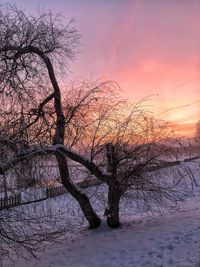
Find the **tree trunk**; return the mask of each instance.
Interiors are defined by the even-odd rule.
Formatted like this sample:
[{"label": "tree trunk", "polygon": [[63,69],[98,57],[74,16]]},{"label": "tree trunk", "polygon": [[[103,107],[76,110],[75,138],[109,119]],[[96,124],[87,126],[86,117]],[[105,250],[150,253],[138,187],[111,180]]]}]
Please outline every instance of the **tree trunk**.
[{"label": "tree trunk", "polygon": [[64,186],[75,199],[76,199],[80,206],[82,210],[84,215],[88,221],[89,223],[91,228],[97,228],[100,224],[101,223],[100,219],[97,215],[93,209],[91,205],[88,197],[77,189],[70,179],[69,174],[67,162],[65,156],[59,153],[57,153],[56,156],[59,168],[61,179],[62,182]]},{"label": "tree trunk", "polygon": [[107,224],[112,228],[116,228],[120,226],[119,213],[119,207],[120,199],[122,194],[120,189],[119,188],[119,183],[116,178],[117,174],[117,156],[115,144],[109,143],[106,145],[107,153],[107,157],[108,165],[107,170],[112,173],[112,177],[111,175],[109,182],[108,180],[108,207],[105,213],[107,216]]},{"label": "tree trunk", "polygon": [[108,226],[112,228],[116,228],[120,226],[119,213],[119,207],[121,196],[121,191],[116,187],[117,186],[109,185],[108,198],[108,202],[107,217],[107,222]]},{"label": "tree trunk", "polygon": [[[60,174],[62,182],[65,187],[69,192],[78,202],[85,216],[89,223],[91,228],[95,228],[99,226],[101,221],[93,209],[87,196],[79,191],[72,182],[70,178],[67,161],[65,156],[58,152],[56,155],[57,160]],[[53,140],[53,144],[64,144],[65,128],[65,117],[63,111],[61,97],[61,92],[56,79],[53,67],[51,61],[45,54],[34,48],[36,53],[43,59],[47,67],[49,75],[52,85],[54,89],[54,105],[56,113],[57,118],[56,123],[56,129],[55,134]]]}]

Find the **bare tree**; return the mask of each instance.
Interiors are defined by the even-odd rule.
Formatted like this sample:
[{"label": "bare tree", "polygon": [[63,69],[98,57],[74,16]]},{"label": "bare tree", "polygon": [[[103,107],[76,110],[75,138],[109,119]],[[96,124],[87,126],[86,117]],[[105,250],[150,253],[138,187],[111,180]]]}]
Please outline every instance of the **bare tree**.
[{"label": "bare tree", "polygon": [[[178,183],[183,180],[184,175],[184,171],[177,160],[177,155],[181,146],[180,141],[176,139],[173,127],[167,122],[155,119],[147,109],[147,98],[135,104],[130,104],[126,101],[111,97],[112,93],[113,84],[109,84],[110,92],[108,89],[101,99],[95,103],[95,109],[86,112],[82,111],[81,114],[86,114],[87,120],[83,120],[79,121],[78,128],[84,127],[84,135],[77,140],[77,144],[87,156],[87,160],[66,150],[65,148],[59,148],[69,157],[83,164],[95,176],[104,182],[108,185],[108,204],[105,213],[109,227],[117,227],[120,225],[119,216],[119,205],[122,198],[128,195],[132,197],[132,202],[136,203],[140,200],[147,205],[151,202],[159,206],[167,202],[175,202],[181,199],[182,195],[180,191],[177,187]],[[173,165],[178,165],[171,170],[168,179],[163,170],[167,167]]]},{"label": "bare tree", "polygon": [[[0,86],[1,94],[1,101],[5,101],[5,98],[10,97],[9,113],[13,113],[13,107],[15,107],[16,114],[21,112],[23,116],[17,116],[14,125],[8,125],[12,132],[16,127],[17,137],[26,141],[19,140],[20,149],[24,148],[33,144],[38,139],[47,144],[64,144],[66,118],[63,111],[61,90],[58,84],[55,71],[54,66],[58,67],[65,63],[66,60],[73,57],[79,40],[79,35],[71,22],[66,26],[62,26],[59,22],[58,18],[53,16],[50,12],[40,14],[38,17],[27,17],[23,11],[11,6],[5,7],[6,11],[1,10],[0,39],[1,43],[0,52],[0,62],[1,66],[0,77],[1,82]],[[101,223],[93,209],[86,195],[77,189],[69,178],[69,172],[66,157],[60,153],[55,153],[58,164],[62,183],[79,203],[91,227],[96,227]],[[49,102],[53,102],[53,109],[52,113],[54,122],[53,126],[49,125],[49,121],[45,116],[44,108]],[[54,135],[47,136],[41,140],[41,137],[49,128],[53,128]],[[37,132],[34,136],[34,140],[30,140],[32,137],[30,133],[35,127]],[[25,119],[23,114],[27,114],[27,118]],[[22,104],[26,102],[26,107]],[[22,126],[22,131],[18,128]]]},{"label": "bare tree", "polygon": [[[93,209],[88,198],[82,191],[77,188],[71,180],[68,167],[67,157],[61,153],[57,149],[53,149],[49,153],[42,149],[45,145],[54,148],[60,145],[64,145],[65,139],[65,128],[69,119],[70,110],[64,114],[62,99],[62,93],[56,77],[63,73],[68,64],[68,60],[73,58],[76,52],[80,37],[77,31],[73,26],[73,19],[67,26],[63,26],[58,16],[54,16],[49,12],[44,12],[35,16],[28,16],[21,10],[14,6],[6,5],[1,7],[0,12],[0,99],[1,106],[0,111],[0,149],[1,159],[0,163],[1,167],[0,174],[4,181],[4,189],[7,193],[5,176],[12,169],[22,177],[30,169],[35,158],[51,155],[56,158],[59,171],[62,183],[67,189],[70,194],[76,199],[80,206],[91,227],[96,227],[100,225],[100,220]],[[25,249],[31,254],[41,248],[40,241],[47,241],[56,236],[57,228],[47,234],[50,239],[46,237],[48,228],[44,232],[34,233],[38,231],[38,224],[43,225],[39,218],[27,218],[27,213],[23,216],[19,210],[18,211],[8,212],[1,211],[0,216],[0,235],[2,247],[1,256],[9,255],[10,249],[17,251],[20,247]],[[38,149],[34,156],[34,149],[35,145]],[[28,227],[31,229],[28,235]]]}]

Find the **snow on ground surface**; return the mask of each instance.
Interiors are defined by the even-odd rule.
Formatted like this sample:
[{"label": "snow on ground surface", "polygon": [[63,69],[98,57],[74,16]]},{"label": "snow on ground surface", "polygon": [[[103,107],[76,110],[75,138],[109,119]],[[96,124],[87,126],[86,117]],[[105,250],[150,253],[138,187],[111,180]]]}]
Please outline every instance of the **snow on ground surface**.
[{"label": "snow on ground surface", "polygon": [[[167,208],[162,212],[162,216],[158,214],[150,216],[148,212],[141,214],[137,212],[123,218],[121,228],[112,230],[108,228],[104,220],[100,228],[93,230],[89,230],[84,227],[71,238],[66,240],[63,244],[59,244],[46,250],[45,254],[41,255],[40,261],[19,261],[14,265],[9,265],[9,267],[13,266],[20,267],[32,266],[41,267],[93,267],[138,267],[142,266],[151,267],[165,267],[169,266],[184,267],[196,267],[200,266],[200,189],[197,187],[192,195],[174,209]],[[188,163],[194,169],[196,179],[200,184],[200,161],[193,163]]]}]

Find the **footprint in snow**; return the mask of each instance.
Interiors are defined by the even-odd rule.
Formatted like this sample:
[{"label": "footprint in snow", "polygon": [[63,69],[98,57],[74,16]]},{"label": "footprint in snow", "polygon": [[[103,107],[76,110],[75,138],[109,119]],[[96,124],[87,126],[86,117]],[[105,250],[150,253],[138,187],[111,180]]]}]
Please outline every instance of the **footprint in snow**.
[{"label": "footprint in snow", "polygon": [[177,236],[174,237],[172,242],[176,244],[179,244],[180,242],[180,238]]},{"label": "footprint in snow", "polygon": [[153,256],[151,255],[156,254],[156,251],[149,251],[148,254],[149,256]]},{"label": "footprint in snow", "polygon": [[174,249],[174,245],[170,244],[165,247],[169,250],[173,250]]},{"label": "footprint in snow", "polygon": [[162,259],[162,257],[163,257],[161,253],[158,253],[157,256],[157,258]]}]

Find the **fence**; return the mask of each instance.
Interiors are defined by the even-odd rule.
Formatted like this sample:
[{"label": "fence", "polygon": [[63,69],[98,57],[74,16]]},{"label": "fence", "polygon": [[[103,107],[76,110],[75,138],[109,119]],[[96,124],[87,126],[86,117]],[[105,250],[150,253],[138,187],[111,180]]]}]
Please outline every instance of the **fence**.
[{"label": "fence", "polygon": [[2,198],[0,198],[0,210],[12,207],[17,206],[21,204],[21,194],[16,194],[18,195],[13,195],[8,197]]},{"label": "fence", "polygon": [[200,156],[196,156],[192,157],[184,159],[184,162],[188,162],[193,161],[200,158]]},{"label": "fence", "polygon": [[[67,192],[66,188],[62,185],[58,186],[50,187],[46,188],[46,198],[45,195],[42,199],[41,197],[39,198],[36,197],[36,199],[29,201],[28,200],[22,201],[21,198],[21,194],[13,195],[9,197],[1,198],[0,199],[0,210],[1,210],[17,206],[23,204],[29,204],[34,202],[38,202],[43,200],[65,194]],[[90,186],[98,185],[102,181],[95,180],[94,181],[85,183],[82,182],[78,184],[82,188]]]},{"label": "fence", "polygon": [[[46,190],[46,197],[38,199],[36,199],[33,201],[28,201],[22,202],[21,199],[21,194],[13,195],[8,197],[2,198],[0,198],[0,210],[1,210],[17,206],[23,204],[28,204],[34,202],[38,202],[43,200],[61,195],[67,193],[67,191],[63,185],[59,185],[61,186],[49,187]],[[103,182],[96,179],[93,180],[89,181],[84,181],[77,183],[78,186],[82,188],[98,185],[102,183]],[[168,162],[161,167],[162,168],[171,167],[169,166],[177,165],[181,163],[181,161],[175,161],[173,162]],[[183,162],[185,162],[195,160],[200,158],[199,156],[195,156],[197,157],[192,157],[184,159]],[[156,166],[155,168],[152,168],[148,171],[154,171],[158,169]]]},{"label": "fence", "polygon": [[42,198],[34,199],[36,200],[26,201],[22,201],[21,198],[21,193],[16,195],[13,195],[8,197],[0,198],[0,210],[11,208],[22,204],[29,204],[34,202],[38,202],[45,199],[50,198],[61,195],[66,193],[68,191],[62,186],[58,186],[56,187],[48,187],[46,190],[46,197]]},{"label": "fence", "polygon": [[46,190],[47,199],[48,198],[50,198],[61,195],[66,193],[67,191],[64,186],[59,186],[55,187],[48,187]]}]

